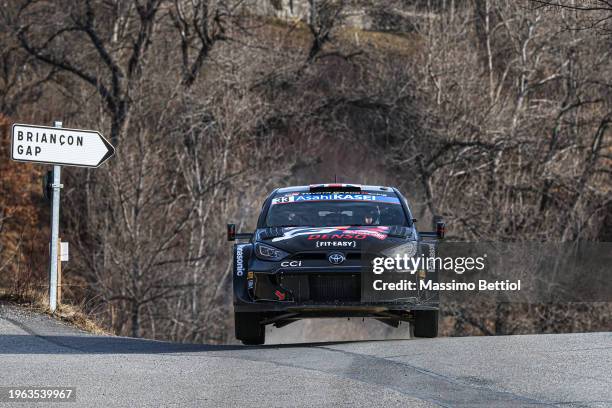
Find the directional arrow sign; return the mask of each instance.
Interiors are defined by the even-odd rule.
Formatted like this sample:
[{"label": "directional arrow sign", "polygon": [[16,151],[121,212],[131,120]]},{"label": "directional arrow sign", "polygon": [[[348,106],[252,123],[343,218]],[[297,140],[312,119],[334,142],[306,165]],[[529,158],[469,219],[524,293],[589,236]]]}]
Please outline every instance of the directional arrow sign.
[{"label": "directional arrow sign", "polygon": [[87,167],[98,167],[115,153],[114,147],[97,131],[17,124],[13,124],[12,129],[12,135],[11,156],[13,160],[19,161],[45,163],[61,165]]}]

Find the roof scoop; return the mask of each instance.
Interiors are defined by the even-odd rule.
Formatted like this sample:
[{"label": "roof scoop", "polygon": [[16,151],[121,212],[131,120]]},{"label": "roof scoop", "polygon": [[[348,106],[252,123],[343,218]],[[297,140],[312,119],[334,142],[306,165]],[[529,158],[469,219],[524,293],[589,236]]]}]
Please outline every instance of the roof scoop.
[{"label": "roof scoop", "polygon": [[314,184],[309,186],[309,192],[332,192],[336,191],[347,192],[362,192],[361,185],[351,184],[343,184],[336,183],[332,184]]}]

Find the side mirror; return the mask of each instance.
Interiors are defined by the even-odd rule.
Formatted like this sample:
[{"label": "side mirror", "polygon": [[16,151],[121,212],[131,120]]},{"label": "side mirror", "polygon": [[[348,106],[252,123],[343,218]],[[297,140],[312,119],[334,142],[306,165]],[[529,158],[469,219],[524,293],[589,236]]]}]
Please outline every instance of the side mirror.
[{"label": "side mirror", "polygon": [[417,219],[416,218],[412,218],[412,223],[416,223],[417,221]]},{"label": "side mirror", "polygon": [[234,241],[238,239],[242,239],[249,240],[253,237],[253,233],[237,233],[236,230],[236,225],[234,224],[227,224],[227,237],[228,241]]},{"label": "side mirror", "polygon": [[441,216],[434,216],[432,220],[432,225],[433,231],[419,231],[419,235],[420,235],[426,239],[436,239],[440,240],[444,239],[446,231],[446,225]]},{"label": "side mirror", "polygon": [[235,241],[236,239],[236,225],[234,224],[227,224],[227,240],[230,241]]},{"label": "side mirror", "polygon": [[434,229],[436,233],[436,237],[439,239],[443,239],[445,235],[446,229],[446,225],[442,217],[438,215],[434,215],[432,220],[433,225],[433,229]]}]

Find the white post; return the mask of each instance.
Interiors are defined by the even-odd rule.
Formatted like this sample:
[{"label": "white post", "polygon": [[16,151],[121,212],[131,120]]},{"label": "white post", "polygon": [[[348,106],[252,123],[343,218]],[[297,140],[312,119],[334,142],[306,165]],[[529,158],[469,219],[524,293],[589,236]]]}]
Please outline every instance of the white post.
[{"label": "white post", "polygon": [[[49,280],[49,306],[51,313],[54,313],[57,307],[57,293],[58,251],[59,221],[60,199],[60,190],[62,186],[60,183],[61,177],[61,166],[57,165],[53,165],[53,182],[52,186],[53,192],[52,200],[51,223],[50,265]],[[54,121],[54,127],[58,128],[62,128],[62,122],[58,121]]]}]

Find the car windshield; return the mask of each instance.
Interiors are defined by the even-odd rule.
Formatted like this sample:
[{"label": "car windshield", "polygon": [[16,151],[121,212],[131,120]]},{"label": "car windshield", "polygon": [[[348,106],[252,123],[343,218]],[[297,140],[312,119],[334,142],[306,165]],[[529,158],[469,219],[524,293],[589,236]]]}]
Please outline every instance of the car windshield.
[{"label": "car windshield", "polygon": [[362,192],[356,193],[344,193],[340,192],[324,193],[292,192],[294,193],[281,193],[274,197],[267,214],[266,221],[266,227],[285,227],[308,226],[318,227],[345,226],[353,225],[358,226],[399,225],[408,226],[407,219],[399,199],[395,193]]}]

